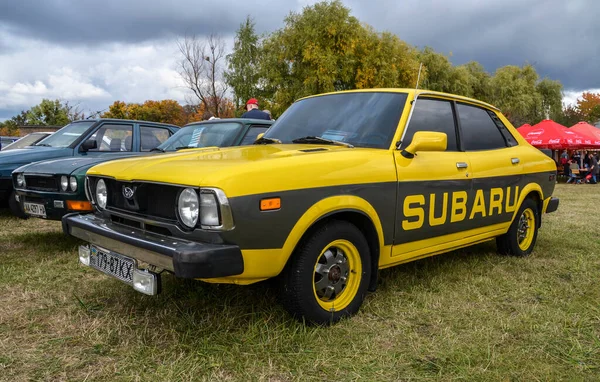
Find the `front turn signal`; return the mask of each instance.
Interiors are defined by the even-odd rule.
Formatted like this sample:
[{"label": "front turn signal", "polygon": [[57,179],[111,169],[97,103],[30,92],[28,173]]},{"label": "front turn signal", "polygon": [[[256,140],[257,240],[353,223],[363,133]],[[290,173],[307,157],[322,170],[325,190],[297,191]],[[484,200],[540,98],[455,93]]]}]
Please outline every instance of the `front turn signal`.
[{"label": "front turn signal", "polygon": [[66,202],[68,211],[69,210],[78,211],[92,211],[93,209],[91,203],[88,201],[74,201],[70,200]]}]

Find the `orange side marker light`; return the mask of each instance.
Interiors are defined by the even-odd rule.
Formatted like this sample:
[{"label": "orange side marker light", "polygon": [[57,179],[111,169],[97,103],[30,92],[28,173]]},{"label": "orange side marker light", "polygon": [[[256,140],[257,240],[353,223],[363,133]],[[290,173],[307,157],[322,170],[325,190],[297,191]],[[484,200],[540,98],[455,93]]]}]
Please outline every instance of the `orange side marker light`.
[{"label": "orange side marker light", "polygon": [[275,198],[262,199],[260,202],[260,209],[261,211],[265,211],[276,210],[281,208],[281,201],[279,197]]}]

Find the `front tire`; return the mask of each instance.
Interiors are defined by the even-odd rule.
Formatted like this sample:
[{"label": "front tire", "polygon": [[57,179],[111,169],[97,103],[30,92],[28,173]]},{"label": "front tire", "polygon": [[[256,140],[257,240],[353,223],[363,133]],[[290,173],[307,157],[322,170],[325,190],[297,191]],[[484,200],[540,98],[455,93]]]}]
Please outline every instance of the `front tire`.
[{"label": "front tire", "polygon": [[530,255],[535,245],[537,238],[539,222],[538,221],[539,217],[538,204],[531,198],[526,198],[522,204],[518,212],[507,233],[501,236],[496,239],[499,254],[523,257]]},{"label": "front tire", "polygon": [[15,197],[15,192],[14,190],[10,193],[8,201],[9,207],[13,215],[19,218],[23,219],[27,219],[28,215],[22,210],[20,203],[18,203]]},{"label": "front tire", "polygon": [[281,276],[281,303],[295,318],[319,325],[326,325],[334,323],[357,312],[362,304],[369,284],[371,271],[371,261],[369,245],[363,233],[354,225],[345,221],[332,221],[317,229],[298,246]]}]

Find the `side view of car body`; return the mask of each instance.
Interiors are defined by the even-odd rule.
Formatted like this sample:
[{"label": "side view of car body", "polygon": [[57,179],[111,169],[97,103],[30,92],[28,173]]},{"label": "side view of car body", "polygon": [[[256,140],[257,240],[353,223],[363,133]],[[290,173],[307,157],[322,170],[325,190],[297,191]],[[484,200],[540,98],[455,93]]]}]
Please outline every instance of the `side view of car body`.
[{"label": "side view of car body", "polygon": [[52,132],[36,132],[25,135],[12,143],[5,146],[2,146],[2,150],[6,151],[7,150],[12,150],[22,148],[33,145],[37,143],[43,139],[54,133]]},{"label": "side view of car body", "polygon": [[375,291],[379,270],[489,240],[496,240],[499,253],[525,257],[533,251],[544,213],[556,211],[559,200],[552,196],[556,181],[555,162],[527,143],[496,107],[474,99],[444,93],[410,89],[371,89],[322,94],[295,101],[253,146],[234,147],[153,158],[133,158],[96,165],[87,172],[87,188],[96,212],[64,216],[63,231],[90,243],[79,248],[80,262],[121,280],[144,294],[157,294],[161,271],[172,272],[176,277],[197,279],[215,283],[249,284],[277,277],[281,304],[296,318],[319,324],[328,324],[357,313],[368,290]]},{"label": "side view of car body", "polygon": [[28,146],[20,149],[0,151],[0,204],[8,204],[13,214],[21,217],[25,216],[16,200],[12,180],[12,172],[17,168],[29,163],[52,159],[68,157],[91,157],[120,154],[124,152],[139,152],[147,148],[150,149],[157,146],[178,130],[179,126],[152,122],[114,119],[98,119],[94,120],[83,120],[70,123],[51,135],[32,146]]},{"label": "side view of car body", "polygon": [[[155,155],[174,152],[193,148],[234,146],[253,143],[259,134],[264,133],[273,122],[269,121],[249,119],[214,119],[209,121],[197,122],[186,125],[165,141],[151,149],[149,145],[142,145],[142,151],[122,152],[115,153],[110,152],[92,157],[74,157],[36,162],[17,168],[13,173],[13,186],[16,191],[17,198],[24,212],[29,216],[53,220],[59,220],[67,213],[76,211],[88,212],[93,210],[85,192],[85,176],[88,169],[103,162],[112,161],[132,156],[147,155]],[[147,130],[142,129],[142,134]]]}]

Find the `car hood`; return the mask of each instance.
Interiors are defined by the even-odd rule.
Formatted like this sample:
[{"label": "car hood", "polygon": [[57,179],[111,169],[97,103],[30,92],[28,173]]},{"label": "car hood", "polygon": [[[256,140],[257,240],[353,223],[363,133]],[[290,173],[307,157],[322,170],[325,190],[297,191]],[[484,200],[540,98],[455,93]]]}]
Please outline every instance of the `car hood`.
[{"label": "car hood", "polygon": [[54,159],[35,162],[19,168],[19,171],[28,173],[51,174],[61,174],[70,175],[74,173],[79,174],[84,174],[90,167],[101,163],[133,156],[137,156],[151,153],[142,153],[137,152],[133,153],[113,154],[103,156],[85,157],[73,157]]},{"label": "car hood", "polygon": [[[342,146],[297,144],[269,144],[222,148],[212,148],[185,150],[172,154],[165,154],[152,158],[131,158],[97,165],[88,170],[88,175],[104,175],[124,181],[148,181],[184,185],[222,188],[229,196],[257,193],[267,190],[286,188],[301,188],[343,184],[391,181],[395,179],[393,155],[389,150],[360,148],[347,148]],[[380,164],[387,163],[387,167]]]},{"label": "car hood", "polygon": [[10,176],[10,174],[5,174],[5,172],[9,172],[22,165],[38,161],[61,157],[71,157],[73,154],[73,149],[67,148],[60,148],[35,146],[19,149],[4,151],[0,151],[0,169],[2,169],[2,176]]}]

